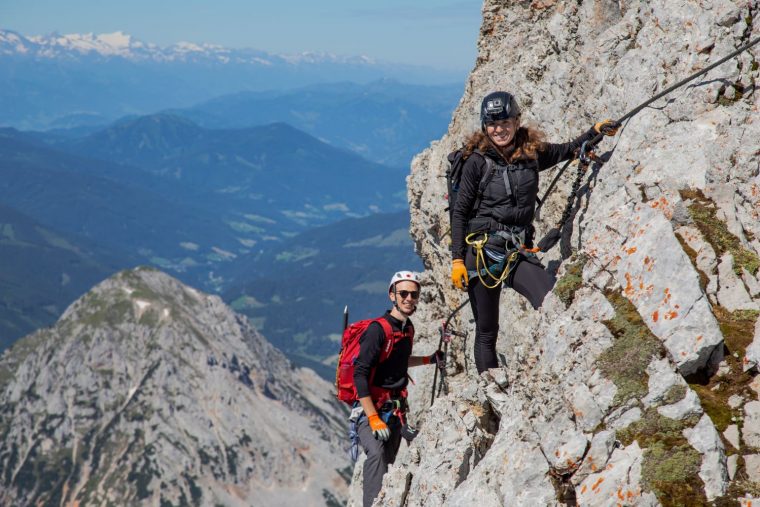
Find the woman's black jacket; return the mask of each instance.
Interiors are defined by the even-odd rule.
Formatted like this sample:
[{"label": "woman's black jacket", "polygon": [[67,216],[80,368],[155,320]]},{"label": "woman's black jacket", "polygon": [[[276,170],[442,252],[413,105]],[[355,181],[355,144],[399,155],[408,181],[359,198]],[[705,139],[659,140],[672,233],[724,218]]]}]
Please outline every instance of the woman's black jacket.
[{"label": "woman's black jacket", "polygon": [[[452,255],[454,259],[464,259],[467,246],[465,242],[470,220],[475,217],[488,217],[503,225],[516,226],[528,226],[533,220],[538,192],[538,173],[572,157],[574,153],[582,144],[596,135],[595,130],[591,129],[571,142],[557,144],[545,143],[538,149],[536,160],[520,160],[508,164],[494,149],[482,154],[475,152],[464,162],[458,194],[452,215]],[[487,164],[484,157],[489,157],[494,163],[494,173],[485,189],[476,215],[473,210],[480,182],[486,171]],[[508,178],[512,193],[508,193],[505,178]]]}]

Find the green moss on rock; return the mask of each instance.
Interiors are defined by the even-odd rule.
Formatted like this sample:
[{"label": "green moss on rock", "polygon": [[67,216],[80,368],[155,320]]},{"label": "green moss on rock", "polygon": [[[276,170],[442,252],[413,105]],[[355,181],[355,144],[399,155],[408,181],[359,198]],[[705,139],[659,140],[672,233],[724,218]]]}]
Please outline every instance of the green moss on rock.
[{"label": "green moss on rock", "polygon": [[571,305],[574,299],[575,294],[582,284],[582,271],[588,259],[586,255],[582,254],[573,262],[567,265],[565,275],[557,281],[553,289],[554,292],[563,302],[567,306]]},{"label": "green moss on rock", "polygon": [[697,506],[708,505],[701,480],[698,475],[702,456],[691,446],[683,435],[683,430],[694,426],[698,421],[698,417],[693,417],[683,420],[676,420],[661,416],[654,407],[646,411],[640,420],[617,432],[617,436],[624,445],[629,445],[635,441],[644,449],[642,468],[642,485],[645,490],[653,492],[664,507],[675,506]]},{"label": "green moss on rock", "polygon": [[663,346],[657,337],[653,335],[642,319],[635,306],[618,291],[608,291],[604,294],[615,310],[615,315],[611,320],[603,321],[614,337],[613,345],[607,349],[599,356],[597,363],[605,377],[613,381],[618,389],[612,405],[619,406],[632,398],[640,398],[646,395],[648,391],[648,377],[646,370],[653,358],[664,357],[665,353]]},{"label": "green moss on rock", "polygon": [[675,385],[666,393],[663,399],[663,404],[668,405],[676,403],[684,399],[686,395],[688,388],[684,385]]},{"label": "green moss on rock", "polygon": [[743,361],[747,346],[752,342],[755,323],[758,317],[758,311],[738,311],[730,312],[718,305],[712,308],[724,338],[725,350],[725,359],[728,369],[726,374],[706,379],[690,379],[692,389],[697,393],[705,412],[709,415],[717,429],[722,433],[732,422],[732,418],[741,415],[740,411],[732,410],[728,404],[728,400],[731,396],[738,395],[750,400],[752,395],[749,385],[753,379],[753,375],[748,372],[744,372]]},{"label": "green moss on rock", "polygon": [[739,238],[729,231],[727,225],[717,217],[717,207],[714,202],[705,196],[701,190],[683,190],[680,192],[682,199],[692,201],[688,208],[691,217],[705,239],[713,248],[719,257],[728,252],[732,254],[734,261],[734,270],[738,275],[742,275],[742,267],[755,276],[760,268],[760,257],[743,246]]}]

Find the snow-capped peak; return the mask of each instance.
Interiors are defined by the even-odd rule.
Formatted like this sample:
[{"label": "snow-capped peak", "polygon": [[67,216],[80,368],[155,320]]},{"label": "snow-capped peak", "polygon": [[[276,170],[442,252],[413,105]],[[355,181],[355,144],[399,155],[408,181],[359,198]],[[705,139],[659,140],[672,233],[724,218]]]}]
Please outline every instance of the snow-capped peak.
[{"label": "snow-capped peak", "polygon": [[236,63],[268,66],[278,61],[293,65],[321,63],[325,62],[373,65],[375,61],[365,56],[340,56],[328,53],[310,52],[287,55],[277,55],[251,49],[231,49],[207,43],[181,42],[165,47],[143,42],[121,31],[99,34],[87,33],[61,34],[55,33],[44,36],[24,36],[13,31],[0,29],[0,54],[44,58],[74,58],[91,55],[109,58],[115,57],[133,60],[172,61],[214,61],[220,63],[227,63],[232,61]]}]

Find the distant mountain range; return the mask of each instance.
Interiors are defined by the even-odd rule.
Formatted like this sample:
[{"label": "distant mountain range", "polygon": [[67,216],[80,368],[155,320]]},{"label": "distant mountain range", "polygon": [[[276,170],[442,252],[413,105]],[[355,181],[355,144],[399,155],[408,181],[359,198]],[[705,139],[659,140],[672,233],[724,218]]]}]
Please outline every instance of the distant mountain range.
[{"label": "distant mountain range", "polygon": [[288,241],[268,247],[260,253],[222,267],[221,272],[232,288],[223,293],[224,298],[233,308],[247,315],[261,332],[296,363],[311,367],[327,378],[334,375],[334,358],[339,351],[343,309],[347,304],[351,321],[382,315],[390,306],[387,294],[388,283],[393,273],[403,269],[418,271],[424,269],[409,235],[409,214],[405,211],[391,214],[378,214],[358,219],[350,219],[304,232]]},{"label": "distant mountain range", "polygon": [[333,145],[353,151],[367,158],[387,165],[408,167],[414,155],[427,147],[432,140],[440,138],[444,134],[461,93],[461,86],[416,86],[385,79],[364,84],[346,83],[319,84],[295,90],[256,92],[245,92],[219,97],[187,109],[170,111],[209,128],[238,128],[284,121]]},{"label": "distant mountain range", "polygon": [[88,33],[82,34],[53,34],[41,36],[26,36],[10,30],[0,30],[0,54],[7,56],[17,56],[41,59],[72,59],[78,57],[92,57],[107,58],[118,57],[134,61],[172,62],[179,61],[214,62],[224,64],[236,63],[269,66],[286,63],[291,64],[302,64],[331,63],[361,65],[378,65],[377,61],[365,56],[342,56],[328,53],[310,52],[288,55],[280,55],[253,49],[230,49],[217,45],[182,42],[165,47],[141,41],[121,31],[99,34]]},{"label": "distant mountain range", "polygon": [[9,30],[0,31],[0,125],[31,130],[107,123],[125,115],[150,113],[168,108],[181,108],[225,94],[247,91],[297,88],[318,83],[349,81],[361,83],[387,78],[422,84],[463,83],[465,74],[375,61],[361,56],[341,56],[319,53],[306,53],[298,55],[278,55],[250,49],[232,49],[204,44],[182,43],[167,47],[143,42],[121,32],[109,34],[72,34],[28,37]]},{"label": "distant mountain range", "polygon": [[[6,344],[36,328],[50,324],[62,309],[90,285],[113,270],[146,263],[170,271],[188,283],[210,290],[223,290],[256,279],[271,295],[274,270],[298,268],[298,286],[282,287],[280,297],[301,315],[315,316],[322,303],[298,299],[314,280],[324,282],[325,271],[301,254],[316,251],[325,266],[340,262],[347,270],[331,277],[351,287],[358,280],[381,280],[399,263],[385,260],[415,259],[402,214],[339,223],[343,219],[405,209],[404,171],[368,162],[352,152],[337,149],[283,123],[244,129],[204,129],[183,118],[164,114],[127,120],[80,138],[0,129],[0,200],[7,209],[6,243],[0,242],[0,251],[8,261],[0,271],[6,286],[0,286],[0,336]],[[322,360],[332,353],[328,346],[311,353],[305,346],[291,348],[292,336],[286,336],[293,317],[273,306],[268,322],[276,343],[302,358]],[[342,248],[346,242],[393,234],[402,238],[389,249]],[[68,250],[82,252],[83,260],[69,252],[52,250],[42,239],[55,234],[57,244],[75,245]],[[329,333],[325,324],[318,324],[312,341],[315,345]],[[359,255],[368,263],[361,273],[351,255]],[[15,288],[22,273],[30,273],[21,292]],[[28,244],[26,251],[15,247],[20,237]],[[55,231],[39,239],[38,230]],[[299,318],[299,325],[311,326],[310,321]],[[322,233],[321,226],[338,223]],[[264,297],[258,292],[249,290],[253,297]]]},{"label": "distant mountain range", "polygon": [[[288,221],[310,226],[348,216],[361,216],[371,212],[406,207],[404,180],[408,170],[404,168],[392,168],[371,162],[347,150],[336,148],[284,123],[278,123],[257,127],[229,129],[205,129],[179,116],[158,114],[121,122],[79,140],[56,143],[58,147],[77,154],[141,168],[169,182],[171,188],[164,190],[174,196],[186,194],[201,203],[211,198],[216,208],[239,215],[257,213],[277,222],[281,232],[289,232]],[[130,181],[137,181],[137,174],[129,175]]]},{"label": "distant mountain range", "polygon": [[190,201],[164,196],[150,186],[160,179],[138,169],[74,155],[48,147],[28,136],[13,130],[0,131],[0,201],[46,226],[62,232],[85,238],[106,248],[156,264],[172,265],[176,269],[205,263],[204,257],[213,254],[214,248],[222,250],[240,245],[236,233],[218,217]]},{"label": "distant mountain range", "polygon": [[337,149],[285,124],[234,130],[208,130],[176,116],[157,115],[120,123],[81,139],[48,139],[7,129],[0,132],[0,170],[6,182],[0,189],[0,198],[19,211],[53,227],[98,240],[112,248],[140,252],[143,258],[175,270],[222,261],[250,252],[255,245],[292,236],[308,228],[349,217],[406,208],[406,199],[403,190],[405,171],[375,164],[347,151]]}]

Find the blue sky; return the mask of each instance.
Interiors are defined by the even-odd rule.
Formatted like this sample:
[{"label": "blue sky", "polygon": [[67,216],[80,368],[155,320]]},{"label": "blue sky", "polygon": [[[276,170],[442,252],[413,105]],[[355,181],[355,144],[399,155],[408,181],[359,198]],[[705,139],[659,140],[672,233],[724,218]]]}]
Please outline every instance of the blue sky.
[{"label": "blue sky", "polygon": [[168,45],[178,41],[205,42],[235,48],[248,47],[274,52],[326,51],[346,55],[361,54],[393,62],[434,66],[443,69],[467,71],[474,65],[478,32],[481,20],[482,0],[376,0],[372,2],[357,0],[292,0],[284,2],[249,0],[68,0],[0,0],[0,27],[17,31],[25,35],[39,35],[53,33],[102,33],[122,30],[146,42]]}]

